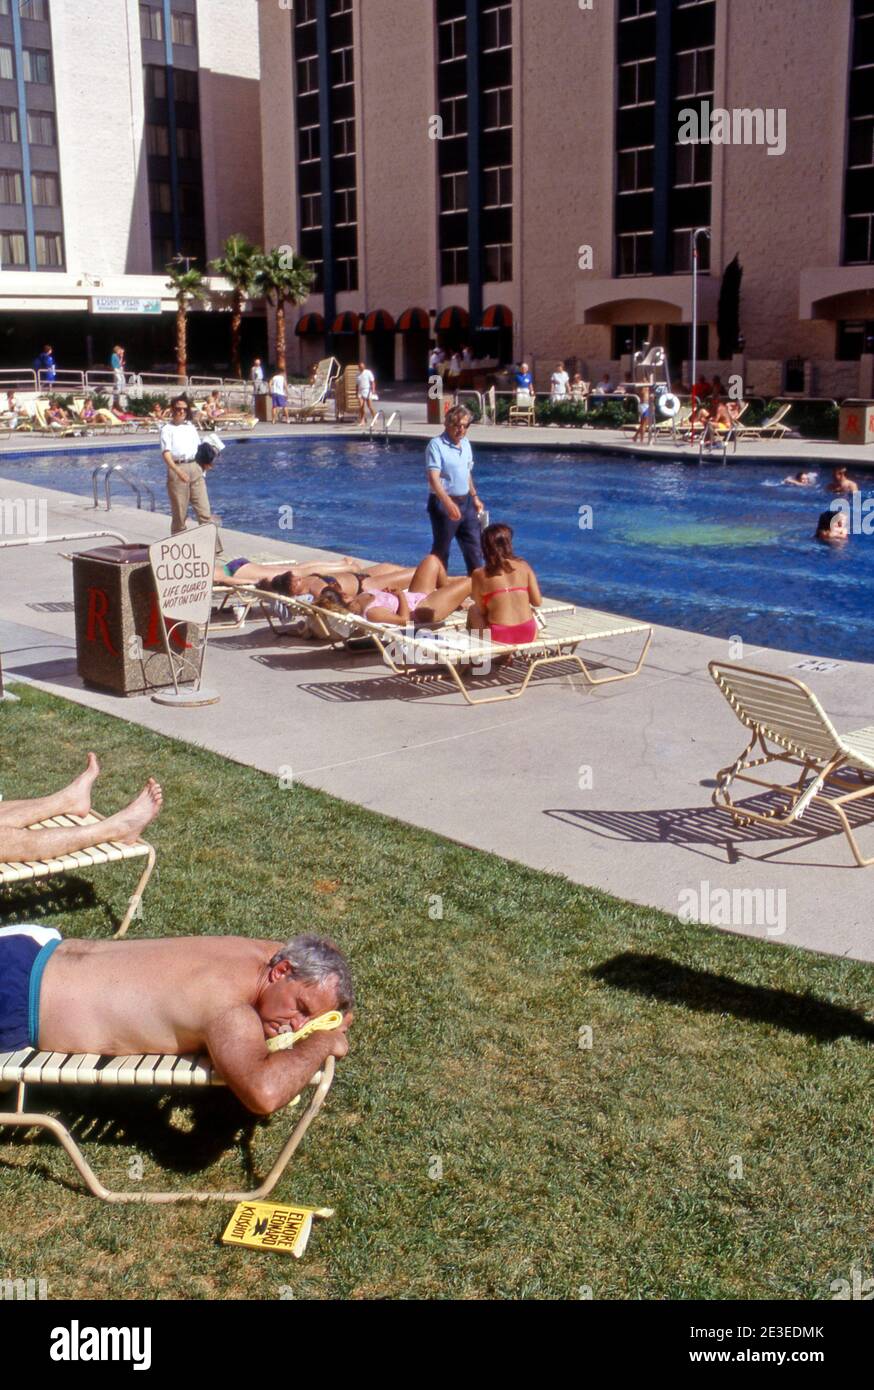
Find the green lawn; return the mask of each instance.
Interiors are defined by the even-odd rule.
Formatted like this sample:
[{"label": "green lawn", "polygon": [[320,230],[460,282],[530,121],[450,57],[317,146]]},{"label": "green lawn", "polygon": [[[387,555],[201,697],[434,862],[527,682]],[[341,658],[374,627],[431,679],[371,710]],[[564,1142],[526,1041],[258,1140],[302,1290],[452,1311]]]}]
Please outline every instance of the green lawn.
[{"label": "green lawn", "polygon": [[[0,787],[7,798],[49,790],[76,773],[92,747],[106,768],[95,805],[105,811],[130,798],[150,771],[163,782],[167,807],[153,831],[160,864],[133,932],[144,934],[229,933],[284,937],[306,928],[334,936],[351,957],[360,997],[351,1055],[341,1064],[333,1091],[275,1195],[336,1208],[335,1220],[317,1225],[303,1261],[220,1246],[229,1207],[110,1208],[78,1192],[72,1167],[52,1140],[0,1135],[0,1277],[46,1278],[53,1298],[251,1298],[402,1297],[597,1298],[828,1298],[830,1281],[871,1265],[872,967],[718,933],[453,844],[302,788],[281,790],[276,779],[18,685],[22,704],[0,706]],[[202,1170],[209,1185],[238,1186],[249,1146],[259,1172],[276,1147],[277,1124],[250,1124],[231,1096],[218,1093],[171,1105],[149,1094],[66,1094],[53,1096],[80,1133],[105,1136],[84,1146],[91,1162],[120,1185],[133,1155],[142,1155],[149,1185],[180,1185]],[[0,899],[2,922],[42,919],[78,936],[103,936],[118,917],[135,878],[125,866]]]}]

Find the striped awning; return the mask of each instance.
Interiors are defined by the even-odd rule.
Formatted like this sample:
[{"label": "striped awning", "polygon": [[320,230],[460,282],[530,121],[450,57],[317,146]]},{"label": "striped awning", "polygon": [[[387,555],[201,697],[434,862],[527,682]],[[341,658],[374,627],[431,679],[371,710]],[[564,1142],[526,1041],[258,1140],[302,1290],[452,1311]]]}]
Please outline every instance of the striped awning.
[{"label": "striped awning", "polygon": [[468,328],[470,321],[468,312],[463,308],[456,306],[452,306],[443,310],[438,317],[436,327],[438,331],[460,330]]},{"label": "striped awning", "polygon": [[338,315],[335,320],[332,327],[332,332],[336,334],[353,334],[359,332],[360,319],[358,314],[351,311],[347,311]]},{"label": "striped awning", "polygon": [[382,332],[389,333],[395,331],[395,321],[391,314],[384,310],[379,310],[368,313],[364,321],[363,332],[367,334]]},{"label": "striped awning", "polygon": [[507,329],[513,326],[513,313],[509,307],[502,305],[488,306],[483,315],[482,324],[483,329]]},{"label": "striped awning", "polygon": [[408,308],[400,317],[397,324],[398,332],[405,333],[415,331],[428,331],[430,324],[430,317],[426,310],[419,308]]},{"label": "striped awning", "polygon": [[301,316],[296,325],[295,332],[297,336],[311,336],[324,334],[325,328],[324,318],[319,313],[308,313]]}]

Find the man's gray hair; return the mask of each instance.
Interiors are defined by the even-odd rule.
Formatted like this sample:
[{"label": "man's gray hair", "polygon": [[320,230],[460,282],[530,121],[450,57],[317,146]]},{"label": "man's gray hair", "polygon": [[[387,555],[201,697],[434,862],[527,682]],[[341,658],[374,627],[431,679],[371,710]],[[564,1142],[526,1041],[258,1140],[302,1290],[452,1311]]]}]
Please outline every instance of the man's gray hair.
[{"label": "man's gray hair", "polygon": [[459,422],[463,419],[472,420],[473,417],[469,409],[463,405],[459,404],[452,407],[446,412],[445,421],[446,424]]},{"label": "man's gray hair", "polygon": [[354,988],[348,963],[340,950],[329,940],[310,934],[303,934],[289,941],[268,963],[272,967],[286,960],[290,963],[296,976],[304,981],[320,984],[326,983],[331,977],[335,977],[338,997],[337,1008],[345,1012],[354,1006]]}]

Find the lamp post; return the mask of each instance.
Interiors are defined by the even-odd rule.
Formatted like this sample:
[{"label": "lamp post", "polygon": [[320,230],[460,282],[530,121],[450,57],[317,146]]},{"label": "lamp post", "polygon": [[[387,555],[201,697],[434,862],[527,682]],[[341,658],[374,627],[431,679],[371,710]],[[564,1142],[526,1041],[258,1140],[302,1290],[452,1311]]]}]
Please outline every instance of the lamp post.
[{"label": "lamp post", "polygon": [[697,349],[698,313],[698,237],[703,234],[710,238],[710,230],[706,227],[697,227],[690,233],[691,247],[692,271],[693,276],[691,370],[692,380],[690,384],[692,392],[693,418],[691,422],[693,439],[695,431],[696,398],[694,392],[695,385],[697,381]]}]

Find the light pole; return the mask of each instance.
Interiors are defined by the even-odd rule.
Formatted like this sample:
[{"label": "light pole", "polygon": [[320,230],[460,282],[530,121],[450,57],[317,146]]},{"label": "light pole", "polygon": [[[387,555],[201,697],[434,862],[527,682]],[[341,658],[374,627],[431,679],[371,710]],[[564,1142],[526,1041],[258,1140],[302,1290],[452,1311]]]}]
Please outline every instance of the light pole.
[{"label": "light pole", "polygon": [[698,313],[698,239],[701,234],[710,237],[710,231],[708,227],[697,227],[690,233],[693,282],[692,319],[691,371],[692,379],[691,383],[693,415],[692,420],[692,438],[695,432],[696,398],[694,392],[695,385],[697,381],[697,349]]}]

